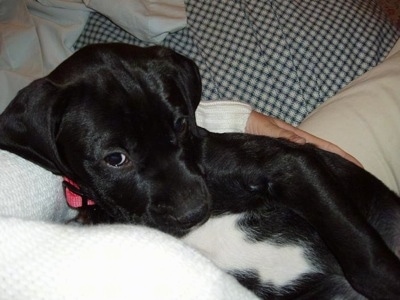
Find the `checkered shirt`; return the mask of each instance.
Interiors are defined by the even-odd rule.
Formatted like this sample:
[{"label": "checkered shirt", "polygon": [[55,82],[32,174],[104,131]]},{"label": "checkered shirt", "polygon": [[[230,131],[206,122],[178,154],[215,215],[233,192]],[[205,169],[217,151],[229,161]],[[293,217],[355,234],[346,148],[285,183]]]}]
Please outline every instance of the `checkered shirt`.
[{"label": "checkered shirt", "polygon": [[[322,1],[308,0],[297,1],[293,0],[221,0],[217,1],[185,0],[189,25],[184,29],[168,35],[161,44],[193,59],[199,67],[202,76],[203,92],[203,100],[231,99],[247,102],[257,110],[279,118],[294,125],[298,124],[321,103],[333,95],[355,78],[379,63],[388,53],[400,35],[400,33],[390,22],[374,0],[326,0]],[[150,45],[139,40],[122,29],[100,14],[92,13],[82,34],[75,45],[76,49],[88,44],[104,42],[122,42],[144,46]]]}]

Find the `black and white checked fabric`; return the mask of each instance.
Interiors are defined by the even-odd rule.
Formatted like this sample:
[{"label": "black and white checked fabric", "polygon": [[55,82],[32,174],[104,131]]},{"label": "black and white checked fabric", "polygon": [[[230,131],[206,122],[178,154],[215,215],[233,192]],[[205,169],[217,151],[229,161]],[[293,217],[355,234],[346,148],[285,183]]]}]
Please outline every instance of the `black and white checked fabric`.
[{"label": "black and white checked fabric", "polygon": [[[279,118],[295,125],[301,122],[312,110],[355,78],[380,62],[388,53],[400,35],[387,19],[374,0],[327,0],[323,1],[307,0],[223,0],[217,1],[185,0],[189,24],[186,28],[173,34],[168,35],[163,44],[195,60],[199,67],[202,75],[204,100],[232,99],[249,103],[257,110]],[[144,46],[149,45],[132,36],[101,15],[93,13],[75,47],[79,48],[87,44],[118,41]]]}]

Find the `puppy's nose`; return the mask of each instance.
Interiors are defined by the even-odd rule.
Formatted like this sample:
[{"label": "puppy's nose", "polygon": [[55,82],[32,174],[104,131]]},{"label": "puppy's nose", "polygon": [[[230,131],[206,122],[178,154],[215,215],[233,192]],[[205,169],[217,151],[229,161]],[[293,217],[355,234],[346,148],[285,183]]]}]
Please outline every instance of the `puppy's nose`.
[{"label": "puppy's nose", "polygon": [[180,215],[176,216],[174,216],[175,220],[179,223],[182,228],[190,228],[196,225],[200,225],[206,221],[209,217],[210,209],[208,204],[204,204],[204,205],[186,212]]}]

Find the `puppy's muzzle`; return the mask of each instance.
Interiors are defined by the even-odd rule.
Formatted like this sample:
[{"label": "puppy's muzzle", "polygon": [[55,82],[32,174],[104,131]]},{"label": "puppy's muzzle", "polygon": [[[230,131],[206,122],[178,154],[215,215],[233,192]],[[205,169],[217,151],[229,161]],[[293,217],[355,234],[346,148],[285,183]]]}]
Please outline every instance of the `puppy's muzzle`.
[{"label": "puppy's muzzle", "polygon": [[207,200],[204,204],[204,199],[201,199],[195,203],[191,200],[189,204],[185,203],[182,208],[178,207],[174,207],[166,205],[161,204],[156,206],[152,211],[153,216],[156,215],[158,219],[163,219],[164,223],[176,226],[183,229],[188,229],[194,226],[203,223],[208,217],[210,208]]},{"label": "puppy's muzzle", "polygon": [[190,184],[177,183],[176,188],[172,187],[167,187],[161,192],[153,196],[153,200],[148,212],[154,226],[159,229],[169,232],[176,230],[186,230],[203,223],[208,219],[210,215],[211,197],[204,181],[199,179],[195,181],[191,181]]}]

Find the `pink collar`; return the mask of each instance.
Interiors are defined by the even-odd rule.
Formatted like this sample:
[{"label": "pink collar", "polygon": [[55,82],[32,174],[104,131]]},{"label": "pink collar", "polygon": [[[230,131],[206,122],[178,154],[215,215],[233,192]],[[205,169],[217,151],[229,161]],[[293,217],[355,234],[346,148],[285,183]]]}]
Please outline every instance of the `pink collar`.
[{"label": "pink collar", "polygon": [[90,199],[81,192],[78,185],[74,182],[68,178],[64,177],[64,181],[62,183],[64,189],[66,200],[68,204],[71,208],[78,208],[85,207],[88,205],[95,205],[94,201]]}]

